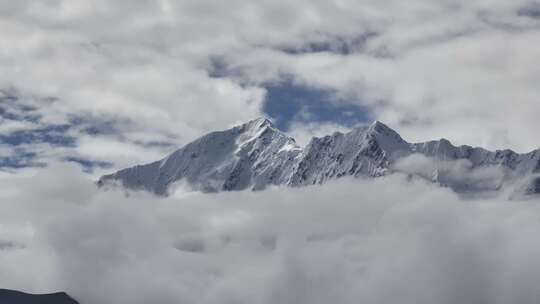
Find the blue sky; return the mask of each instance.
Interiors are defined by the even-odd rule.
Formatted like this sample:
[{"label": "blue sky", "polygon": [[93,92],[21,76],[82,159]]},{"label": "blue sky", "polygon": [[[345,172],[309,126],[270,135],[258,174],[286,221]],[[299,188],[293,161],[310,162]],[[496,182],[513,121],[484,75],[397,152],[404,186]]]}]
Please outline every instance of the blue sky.
[{"label": "blue sky", "polygon": [[267,91],[263,109],[264,113],[275,120],[277,127],[285,131],[289,130],[292,122],[298,121],[306,123],[337,123],[346,126],[353,126],[359,124],[368,122],[370,118],[368,110],[363,108],[357,104],[336,100],[336,93],[328,90],[306,87],[308,86],[296,85],[290,81],[286,81],[276,84],[270,84],[264,87]]}]

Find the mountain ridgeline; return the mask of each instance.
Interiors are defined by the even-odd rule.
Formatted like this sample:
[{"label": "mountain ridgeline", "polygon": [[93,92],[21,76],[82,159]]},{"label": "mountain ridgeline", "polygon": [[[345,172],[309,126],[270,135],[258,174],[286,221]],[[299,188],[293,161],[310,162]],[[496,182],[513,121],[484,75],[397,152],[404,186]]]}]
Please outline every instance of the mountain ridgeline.
[{"label": "mountain ridgeline", "polygon": [[43,294],[39,295],[35,294],[30,294],[17,291],[14,290],[0,289],[0,303],[5,304],[78,304],[78,302],[65,293],[61,292],[49,294]]},{"label": "mountain ridgeline", "polygon": [[540,149],[521,155],[510,150],[489,151],[482,148],[467,146],[455,146],[445,139],[420,143],[408,143],[396,132],[384,124],[377,121],[368,126],[357,127],[346,133],[337,132],[331,135],[313,138],[306,147],[299,147],[294,139],[281,132],[268,119],[260,118],[228,130],[210,133],[190,143],[163,159],[152,163],[131,167],[103,177],[97,182],[99,186],[119,185],[132,190],[142,190],[165,196],[177,185],[183,184],[196,191],[209,192],[244,190],[261,190],[271,186],[285,186],[296,187],[319,184],[342,177],[353,177],[374,178],[396,173],[404,174],[413,179],[425,179],[463,194],[471,194],[512,190],[511,197],[534,195],[540,193],[540,179],[536,177],[540,170]]}]

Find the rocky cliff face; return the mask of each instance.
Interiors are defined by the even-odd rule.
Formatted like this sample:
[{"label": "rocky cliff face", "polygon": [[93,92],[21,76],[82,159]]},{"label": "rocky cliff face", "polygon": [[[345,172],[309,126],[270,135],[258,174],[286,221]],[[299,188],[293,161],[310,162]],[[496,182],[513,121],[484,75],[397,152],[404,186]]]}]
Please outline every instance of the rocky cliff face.
[{"label": "rocky cliff face", "polygon": [[395,131],[378,121],[368,126],[358,127],[347,133],[337,133],[319,138],[313,138],[304,149],[295,144],[295,140],[276,129],[269,120],[260,118],[228,130],[208,134],[183,147],[160,161],[125,169],[110,175],[103,176],[97,183],[101,186],[119,184],[129,189],[149,191],[159,195],[167,195],[171,186],[177,183],[184,183],[196,191],[209,192],[244,190],[261,190],[271,185],[296,187],[322,183],[345,176],[374,178],[396,173],[406,174],[410,177],[426,179],[443,186],[449,187],[460,193],[470,193],[501,190],[519,183],[524,193],[533,194],[540,192],[535,174],[540,171],[540,150],[520,155],[510,150],[493,151],[467,146],[456,147],[444,139],[422,143],[408,143]]}]

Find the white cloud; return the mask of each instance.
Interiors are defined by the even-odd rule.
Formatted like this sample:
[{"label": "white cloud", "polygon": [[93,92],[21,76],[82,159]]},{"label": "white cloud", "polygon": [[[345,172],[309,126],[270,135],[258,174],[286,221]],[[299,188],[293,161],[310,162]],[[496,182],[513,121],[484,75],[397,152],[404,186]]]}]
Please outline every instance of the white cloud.
[{"label": "white cloud", "polygon": [[330,135],[335,132],[340,132],[345,133],[351,130],[349,128],[345,127],[337,123],[305,123],[295,122],[290,126],[290,130],[289,135],[293,137],[299,146],[305,147],[313,137],[321,137],[325,136]]},{"label": "white cloud", "polygon": [[[360,103],[381,120],[396,128],[409,140],[416,141],[445,137],[459,144],[473,144],[493,148],[509,147],[521,151],[536,149],[535,139],[540,109],[536,60],[539,19],[519,12],[531,5],[532,1],[417,1],[405,4],[399,1],[259,1],[255,4],[249,1],[236,0],[225,4],[212,1],[84,1],[20,1],[0,5],[0,42],[4,46],[0,54],[0,89],[15,88],[38,109],[45,123],[64,123],[74,115],[111,118],[125,141],[133,142],[166,137],[170,143],[180,146],[200,135],[261,115],[264,93],[258,84],[292,77],[297,82],[333,90],[340,96],[335,102]],[[326,52],[288,55],[283,49],[309,49],[310,43],[326,43],[334,50],[344,43],[354,52],[348,55]],[[209,77],[210,58],[221,58],[236,75],[219,79]],[[28,125],[3,125],[5,129],[32,127]],[[97,139],[112,142],[119,140],[113,136]],[[55,97],[54,103],[41,97]],[[163,153],[152,149],[148,154]],[[125,165],[115,161],[115,168]]]},{"label": "white cloud", "polygon": [[472,144],[492,149],[513,148],[520,152],[526,152],[539,147],[535,142],[535,130],[539,127],[537,118],[540,113],[539,92],[535,84],[540,78],[533,66],[537,51],[529,42],[540,39],[539,31],[507,32],[496,29],[403,50],[390,58],[376,58],[363,54],[344,56],[329,53],[298,55],[271,54],[259,55],[251,62],[246,59],[247,65],[244,69],[248,75],[264,75],[260,70],[293,73],[300,81],[310,85],[332,89],[345,97],[336,100],[362,104],[372,111],[375,117],[396,128],[406,138],[412,141],[424,141],[436,138],[445,137],[459,144]]},{"label": "white cloud", "polygon": [[5,179],[1,182],[9,191],[0,193],[3,211],[0,217],[0,237],[3,244],[17,244],[0,249],[0,283],[2,287],[34,291],[65,290],[84,303],[244,303],[379,303],[383,302],[418,303],[531,303],[538,297],[536,283],[540,277],[540,265],[535,258],[540,252],[535,240],[540,231],[538,201],[516,202],[493,200],[463,201],[449,191],[418,182],[410,184],[398,176],[371,181],[347,180],[301,189],[275,189],[257,193],[241,192],[210,195],[196,194],[164,199],[134,192],[128,197],[118,192],[99,192],[76,168],[64,165],[42,170],[38,175]]},{"label": "white cloud", "polygon": [[[458,144],[471,144],[493,149],[511,148],[523,153],[539,147],[535,142],[535,130],[539,127],[537,118],[540,113],[539,92],[536,84],[540,78],[534,67],[538,51],[537,45],[530,42],[540,40],[539,20],[517,14],[518,10],[526,6],[527,1],[458,1],[440,2],[418,1],[404,5],[391,1],[380,1],[373,3],[368,1],[357,4],[378,12],[377,17],[371,19],[360,14],[358,19],[371,21],[369,29],[376,33],[367,40],[360,51],[346,56],[328,52],[301,54],[287,54],[275,49],[247,49],[227,55],[232,70],[237,72],[244,81],[274,81],[282,75],[293,75],[296,81],[307,85],[335,90],[342,97],[335,101],[361,104],[371,110],[376,118],[396,128],[412,141],[421,141],[444,137]],[[357,36],[367,28],[358,27]],[[354,11],[354,4],[348,3],[348,8]],[[353,37],[349,36],[344,40],[351,41]]]},{"label": "white cloud", "polygon": [[[169,1],[11,1],[0,4],[0,89],[16,88],[26,104],[35,106],[44,124],[66,123],[73,115],[113,120],[116,134],[89,135],[76,128],[68,134],[77,138],[78,147],[69,149],[40,144],[24,147],[51,160],[71,154],[87,158],[113,161],[117,167],[156,159],[170,148],[136,144],[155,140],[180,145],[206,132],[227,127],[261,114],[263,93],[258,84],[290,77],[303,84],[336,90],[336,102],[360,103],[412,141],[446,137],[459,144],[474,144],[493,148],[510,147],[522,151],[535,148],[540,112],[537,60],[540,20],[516,12],[531,1],[338,1]],[[540,278],[539,247],[535,241],[540,231],[538,202],[463,201],[448,191],[418,182],[409,184],[396,177],[371,181],[340,181],[321,187],[205,195],[181,192],[169,199],[157,199],[148,195],[101,192],[72,166],[54,166],[48,169],[23,170],[16,175],[0,173],[0,286],[30,291],[66,290],[85,304],[100,303],[396,303],[530,303],[539,298],[536,286]],[[283,48],[301,49],[312,42],[352,41],[367,32],[376,34],[352,48],[359,52],[347,55],[326,52],[302,54],[284,53]],[[295,123],[292,132],[305,142],[308,135],[319,135],[340,126]],[[218,56],[238,75],[219,79],[208,77],[209,57]],[[466,164],[448,167],[451,177],[478,180],[497,176],[497,172],[471,172]],[[36,128],[33,123],[1,123],[2,131]],[[408,164],[408,169],[433,168],[433,164],[422,160]]]},{"label": "white cloud", "polygon": [[[440,160],[428,157],[421,154],[413,154],[400,160],[393,166],[396,170],[403,173],[421,177],[429,181],[434,181],[446,186],[451,185],[455,187],[460,187],[464,190],[468,189],[474,192],[485,191],[492,191],[497,190],[502,186],[506,176],[505,168],[495,166],[487,167],[474,168],[472,162],[466,159],[456,160]],[[513,189],[513,184],[509,187]],[[511,193],[512,189],[508,189]]]}]

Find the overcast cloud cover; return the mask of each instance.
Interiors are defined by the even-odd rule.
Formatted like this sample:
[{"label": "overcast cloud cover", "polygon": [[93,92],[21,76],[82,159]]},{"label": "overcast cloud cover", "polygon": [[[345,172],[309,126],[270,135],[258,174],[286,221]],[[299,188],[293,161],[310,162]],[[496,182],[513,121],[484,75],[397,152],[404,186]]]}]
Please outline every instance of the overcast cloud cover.
[{"label": "overcast cloud cover", "polygon": [[[297,0],[293,1],[119,0],[20,0],[0,2],[0,259],[0,287],[33,292],[66,291],[84,304],[123,303],[462,303],[536,303],[540,295],[537,286],[540,279],[540,211],[537,199],[524,202],[496,198],[464,200],[446,189],[398,176],[371,181],[343,180],[318,187],[204,195],[181,191],[166,200],[145,194],[97,191],[95,177],[128,166],[158,159],[204,133],[225,128],[265,114],[268,87],[282,84],[326,92],[332,105],[357,107],[363,119],[379,119],[395,129],[409,142],[447,138],[455,144],[468,144],[493,149],[510,148],[522,153],[538,148],[540,77],[540,2],[528,0],[406,0]],[[340,119],[318,122],[313,114],[300,111],[292,116],[287,132],[306,144],[310,136],[351,128]],[[451,179],[497,183],[500,171],[470,171],[467,162],[446,167]],[[401,171],[429,174],[434,163],[416,155],[399,164]]]}]

